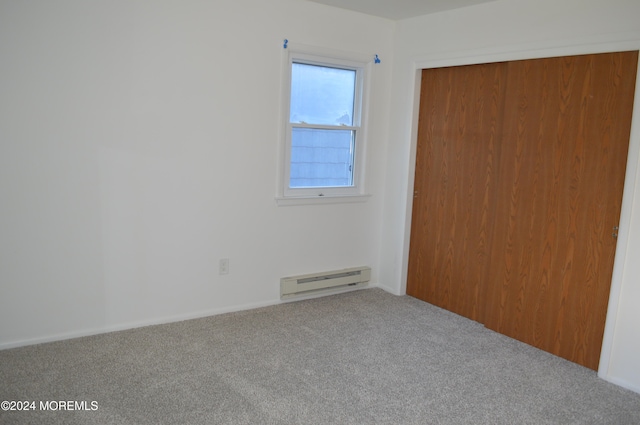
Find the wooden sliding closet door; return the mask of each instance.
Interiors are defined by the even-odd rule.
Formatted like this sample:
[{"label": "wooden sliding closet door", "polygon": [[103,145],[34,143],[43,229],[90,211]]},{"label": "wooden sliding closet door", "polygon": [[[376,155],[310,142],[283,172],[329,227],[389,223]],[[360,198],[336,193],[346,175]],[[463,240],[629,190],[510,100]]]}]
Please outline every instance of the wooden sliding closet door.
[{"label": "wooden sliding closet door", "polygon": [[501,130],[507,63],[478,65],[424,70],[422,75],[419,133],[418,139],[407,293],[413,296],[477,321],[481,320],[485,302],[486,269],[495,201],[494,178],[499,152],[498,136]]},{"label": "wooden sliding closet door", "polygon": [[598,366],[609,294],[621,202],[623,188],[638,57],[638,52],[623,52],[423,70],[407,294],[478,321],[492,329],[592,369]]},{"label": "wooden sliding closet door", "polygon": [[638,52],[628,52],[522,61],[509,63],[495,215],[499,223],[494,229],[489,266],[485,323],[487,327],[592,369],[598,367],[609,295],[616,241],[614,234],[619,221],[629,139]]}]

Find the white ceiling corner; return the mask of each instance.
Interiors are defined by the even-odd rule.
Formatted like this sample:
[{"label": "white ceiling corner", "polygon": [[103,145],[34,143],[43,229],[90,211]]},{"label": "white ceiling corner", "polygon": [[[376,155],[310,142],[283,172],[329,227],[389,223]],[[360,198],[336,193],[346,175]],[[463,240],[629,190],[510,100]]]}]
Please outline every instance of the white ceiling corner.
[{"label": "white ceiling corner", "polygon": [[359,12],[393,20],[398,20],[465,7],[491,2],[497,0],[309,0],[314,2]]}]

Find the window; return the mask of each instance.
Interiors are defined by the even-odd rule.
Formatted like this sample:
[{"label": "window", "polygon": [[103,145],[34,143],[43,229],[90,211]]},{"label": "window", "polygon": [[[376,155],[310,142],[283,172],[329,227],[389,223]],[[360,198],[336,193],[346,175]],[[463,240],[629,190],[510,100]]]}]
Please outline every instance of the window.
[{"label": "window", "polygon": [[284,198],[303,198],[353,196],[363,195],[363,165],[362,160],[364,149],[363,102],[368,64],[364,62],[308,54],[289,50],[288,55],[288,76],[285,95],[285,126],[284,160],[280,196]]}]

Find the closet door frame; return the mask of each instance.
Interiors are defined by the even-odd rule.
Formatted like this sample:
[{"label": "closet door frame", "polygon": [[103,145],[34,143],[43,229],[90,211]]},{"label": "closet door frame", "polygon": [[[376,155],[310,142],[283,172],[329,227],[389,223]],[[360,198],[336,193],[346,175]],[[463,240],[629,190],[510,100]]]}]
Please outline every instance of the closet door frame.
[{"label": "closet door frame", "polygon": [[[413,59],[414,78],[412,82],[413,104],[413,111],[411,119],[411,142],[408,175],[407,199],[404,238],[402,280],[401,292],[406,293],[413,200],[413,191],[416,161],[421,79],[423,69],[531,59],[640,50],[640,39],[625,41],[567,46],[561,47],[555,46],[543,47],[531,50],[518,49],[495,52],[477,51],[430,55]],[[598,377],[607,378],[614,339],[615,323],[618,313],[626,259],[628,255],[629,231],[631,224],[634,193],[636,192],[636,181],[640,179],[640,64],[636,76],[636,86],[624,186],[619,227],[605,327],[598,372]]]}]

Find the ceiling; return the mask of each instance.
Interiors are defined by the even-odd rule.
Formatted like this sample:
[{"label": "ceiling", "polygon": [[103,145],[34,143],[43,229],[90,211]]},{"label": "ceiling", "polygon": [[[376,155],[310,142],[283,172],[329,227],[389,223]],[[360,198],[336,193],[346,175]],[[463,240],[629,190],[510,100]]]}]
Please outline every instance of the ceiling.
[{"label": "ceiling", "polygon": [[497,0],[310,0],[318,3],[338,7],[394,20],[404,19],[473,5],[491,2]]}]

